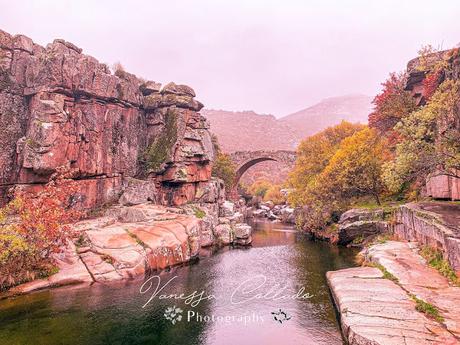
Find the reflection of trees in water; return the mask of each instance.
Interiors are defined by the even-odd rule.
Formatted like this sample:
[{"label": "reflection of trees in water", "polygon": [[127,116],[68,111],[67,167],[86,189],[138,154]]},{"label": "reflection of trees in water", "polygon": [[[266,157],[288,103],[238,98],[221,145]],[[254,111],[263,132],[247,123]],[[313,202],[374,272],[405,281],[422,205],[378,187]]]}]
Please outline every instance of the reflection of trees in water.
[{"label": "reflection of trees in water", "polygon": [[295,277],[291,277],[299,287],[304,286],[307,292],[314,296],[310,299],[306,300],[298,300],[298,309],[314,318],[319,318],[323,320],[327,320],[333,326],[336,322],[335,312],[332,303],[325,274],[329,271],[354,266],[354,257],[357,251],[346,248],[340,248],[325,242],[316,242],[304,238],[296,242],[293,258],[295,267]]},{"label": "reflection of trees in water", "polygon": [[[186,322],[186,314],[190,307],[179,301],[154,299],[145,309],[141,308],[149,298],[148,294],[140,295],[139,290],[142,280],[107,284],[96,284],[91,287],[74,287],[45,291],[0,302],[0,344],[70,344],[74,345],[119,344],[205,344],[215,325],[209,323]],[[286,281],[296,289],[303,286],[314,297],[308,300],[295,300],[293,306],[297,314],[290,322],[299,322],[302,329],[309,329],[311,333],[327,331],[327,325],[331,324],[331,331],[337,332],[333,308],[330,302],[325,276],[326,271],[352,266],[353,260],[350,250],[343,249],[321,242],[311,242],[288,232],[273,231],[273,228],[286,228],[279,224],[267,223],[258,226],[254,236],[254,245],[268,247],[272,245],[290,244],[286,247],[266,248],[254,248],[243,252],[249,255],[239,256],[240,266],[232,266],[235,262],[231,257],[232,253],[237,254],[240,249],[232,250],[225,248],[229,253],[202,259],[199,264],[179,268],[161,275],[163,283],[176,274],[178,278],[164,290],[165,294],[178,294],[204,290],[210,294],[238,281],[235,277],[247,267],[253,271],[266,274],[271,281]],[[174,325],[163,317],[165,309],[174,305],[184,310],[183,320]],[[203,315],[211,315],[216,307],[215,301],[203,301],[192,310]],[[266,304],[256,302],[250,307],[272,308],[289,307],[287,302]],[[220,263],[232,264],[230,273],[222,270]],[[268,257],[268,253],[278,253],[273,257]],[[255,262],[245,261],[249,258],[255,258]]]}]

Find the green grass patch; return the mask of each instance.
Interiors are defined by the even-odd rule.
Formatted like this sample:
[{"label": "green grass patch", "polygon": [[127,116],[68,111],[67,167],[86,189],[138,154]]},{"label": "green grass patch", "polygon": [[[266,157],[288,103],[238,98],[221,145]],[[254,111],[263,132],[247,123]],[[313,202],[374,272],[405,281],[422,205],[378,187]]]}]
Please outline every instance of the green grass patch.
[{"label": "green grass patch", "polygon": [[456,285],[460,286],[460,280],[455,272],[450,265],[448,261],[443,258],[442,252],[436,249],[429,246],[423,246],[420,251],[420,255],[425,258],[425,259],[430,266],[434,268],[450,281],[452,283]]},{"label": "green grass patch", "polygon": [[127,231],[129,236],[135,240],[137,244],[143,247],[144,248],[148,248],[147,244],[144,242],[134,234],[128,231]]},{"label": "green grass patch", "polygon": [[387,270],[383,265],[375,263],[371,263],[367,266],[378,268],[383,274],[383,278],[386,279],[393,281],[393,282],[398,283],[399,281],[399,279]]},{"label": "green grass patch", "polygon": [[440,315],[439,310],[433,305],[423,300],[416,297],[415,295],[411,294],[411,298],[413,299],[416,304],[416,310],[425,314],[439,322],[443,322],[444,318]]},{"label": "green grass patch", "polygon": [[193,208],[192,206],[194,213],[194,214],[197,218],[202,219],[206,216],[206,212],[200,208],[196,206],[194,206]]}]

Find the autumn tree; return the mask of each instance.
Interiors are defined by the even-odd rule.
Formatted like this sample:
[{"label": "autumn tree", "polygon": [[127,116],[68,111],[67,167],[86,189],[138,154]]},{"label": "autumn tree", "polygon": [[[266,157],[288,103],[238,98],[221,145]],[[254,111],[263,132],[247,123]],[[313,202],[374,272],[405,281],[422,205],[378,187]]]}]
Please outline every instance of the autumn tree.
[{"label": "autumn tree", "polygon": [[386,147],[386,142],[378,134],[376,130],[367,127],[342,141],[339,147],[324,170],[319,177],[319,181],[320,189],[324,195],[335,195],[334,199],[345,200],[349,200],[369,195],[375,198],[376,203],[380,205],[380,196],[384,189],[384,185],[381,178],[382,166],[384,162],[389,156]]},{"label": "autumn tree", "polygon": [[395,159],[385,164],[383,177],[389,189],[394,192],[401,191],[405,185],[418,181],[424,181],[427,176],[433,173],[458,176],[456,172],[460,167],[460,111],[459,107],[460,101],[460,80],[445,80],[437,89],[426,106],[404,118],[395,128],[403,140],[396,146],[396,154]]},{"label": "autumn tree", "polygon": [[286,195],[281,192],[282,186],[278,184],[272,184],[268,189],[265,194],[264,197],[264,201],[271,201],[275,204],[278,205],[286,203],[287,200]]},{"label": "autumn tree", "polygon": [[272,186],[272,185],[269,181],[263,180],[256,180],[248,189],[248,191],[251,195],[260,197],[263,199],[266,195],[269,190]]},{"label": "autumn tree", "polygon": [[67,239],[72,236],[70,224],[78,220],[83,214],[75,209],[73,197],[77,191],[77,185],[63,169],[59,169],[57,173],[51,177],[51,181],[37,192],[17,191],[13,200],[0,210],[0,290],[40,277],[46,276],[54,272],[54,254],[58,253],[66,243]]},{"label": "autumn tree", "polygon": [[289,195],[289,202],[296,206],[301,206],[309,203],[312,194],[315,189],[315,183],[318,176],[325,168],[343,140],[348,137],[361,130],[365,126],[344,121],[337,125],[328,128],[317,134],[304,139],[300,144],[297,151],[297,157],[295,166],[289,177],[288,184],[293,190]]},{"label": "autumn tree", "polygon": [[408,115],[416,109],[416,105],[415,101],[409,92],[404,90],[407,75],[401,73],[391,73],[388,79],[382,84],[383,88],[381,92],[374,98],[373,102],[374,108],[368,119],[369,126],[376,129],[381,133],[391,136],[393,127],[403,118]]}]

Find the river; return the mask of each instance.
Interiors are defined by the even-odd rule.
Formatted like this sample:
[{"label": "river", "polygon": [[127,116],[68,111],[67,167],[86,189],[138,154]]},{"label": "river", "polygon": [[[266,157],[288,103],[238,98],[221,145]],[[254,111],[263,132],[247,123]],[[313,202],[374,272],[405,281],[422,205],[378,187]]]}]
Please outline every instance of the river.
[{"label": "river", "polygon": [[[208,251],[198,262],[150,277],[146,282],[139,280],[107,285],[96,284],[90,287],[67,287],[44,291],[0,301],[0,344],[74,345],[119,344],[191,345],[250,344],[343,344],[325,277],[327,271],[353,266],[355,251],[334,246],[324,242],[312,242],[287,225],[265,222],[254,223],[253,246],[249,248],[224,248],[214,252]],[[180,308],[174,315],[165,311],[171,307]],[[160,293],[154,294],[156,286],[164,287]]]}]

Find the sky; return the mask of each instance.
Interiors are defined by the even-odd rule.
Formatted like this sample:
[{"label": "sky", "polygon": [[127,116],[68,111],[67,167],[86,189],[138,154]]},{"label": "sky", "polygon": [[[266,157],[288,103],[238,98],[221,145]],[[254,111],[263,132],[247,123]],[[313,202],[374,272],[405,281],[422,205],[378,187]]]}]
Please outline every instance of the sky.
[{"label": "sky", "polygon": [[337,0],[310,1],[306,0],[230,0],[136,0],[22,1],[0,0],[0,29],[13,34],[24,34],[43,46],[57,38],[63,38],[82,48],[84,52],[109,65],[120,62],[126,70],[144,78],[164,83],[172,81],[189,85],[195,89],[198,98],[208,108],[239,111],[248,110],[282,116],[298,111],[328,97],[359,93],[374,96],[390,72],[404,70],[408,60],[416,56],[419,49],[428,44],[444,49],[456,46],[460,41],[460,0],[415,1]]}]

